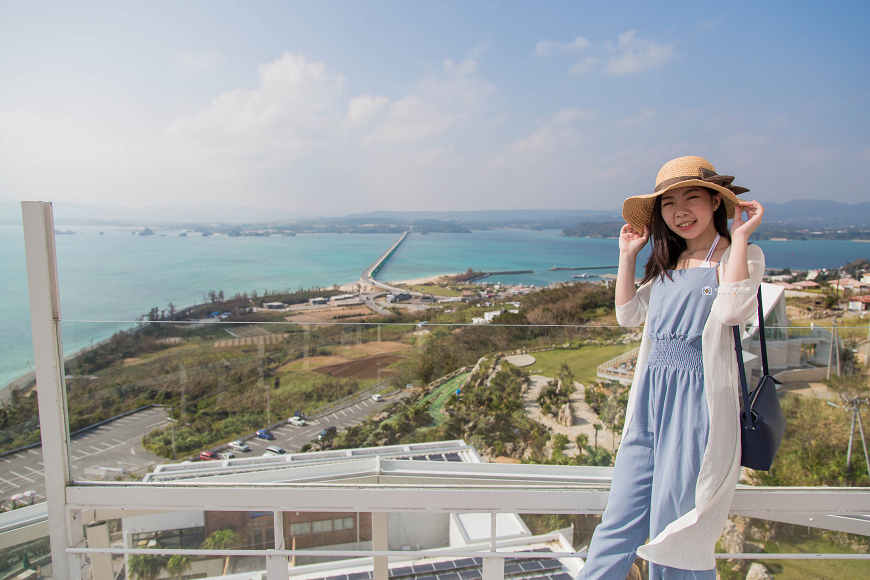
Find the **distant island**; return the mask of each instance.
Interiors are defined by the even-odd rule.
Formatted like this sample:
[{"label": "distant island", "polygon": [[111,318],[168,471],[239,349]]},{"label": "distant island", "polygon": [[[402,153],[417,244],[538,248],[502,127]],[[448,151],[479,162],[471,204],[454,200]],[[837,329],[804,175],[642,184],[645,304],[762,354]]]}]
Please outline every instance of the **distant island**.
[{"label": "distant island", "polygon": [[[870,240],[870,229],[846,228],[812,229],[804,227],[778,224],[762,224],[750,238],[750,240]],[[561,235],[568,237],[612,238],[618,237],[624,222],[581,222],[573,227],[563,230]]]}]

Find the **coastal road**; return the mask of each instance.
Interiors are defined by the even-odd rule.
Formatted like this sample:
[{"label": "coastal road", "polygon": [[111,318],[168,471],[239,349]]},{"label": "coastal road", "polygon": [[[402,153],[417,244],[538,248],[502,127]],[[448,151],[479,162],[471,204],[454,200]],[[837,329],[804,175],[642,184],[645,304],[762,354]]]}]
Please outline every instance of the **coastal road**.
[{"label": "coastal road", "polygon": [[[141,437],[155,428],[168,425],[164,408],[153,407],[116,420],[73,437],[70,446],[70,459],[73,480],[112,480],[127,473],[137,479],[144,476],[150,466],[165,461],[143,448],[141,444]],[[44,501],[45,497],[44,470],[41,448],[37,447],[0,458],[0,498],[7,499],[15,494],[31,490],[36,491],[35,502]]]}]

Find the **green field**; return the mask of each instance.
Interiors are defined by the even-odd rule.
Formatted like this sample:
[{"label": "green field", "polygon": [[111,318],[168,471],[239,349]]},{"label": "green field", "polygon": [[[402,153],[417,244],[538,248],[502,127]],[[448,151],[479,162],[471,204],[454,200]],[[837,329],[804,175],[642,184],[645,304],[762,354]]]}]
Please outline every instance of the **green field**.
[{"label": "green field", "polygon": [[539,370],[543,376],[555,377],[562,363],[566,363],[574,374],[576,380],[585,385],[592,381],[597,380],[597,366],[638,346],[636,343],[625,345],[587,346],[568,349],[558,348],[554,350],[537,353],[532,353],[536,360],[535,364],[524,369],[528,371]]}]

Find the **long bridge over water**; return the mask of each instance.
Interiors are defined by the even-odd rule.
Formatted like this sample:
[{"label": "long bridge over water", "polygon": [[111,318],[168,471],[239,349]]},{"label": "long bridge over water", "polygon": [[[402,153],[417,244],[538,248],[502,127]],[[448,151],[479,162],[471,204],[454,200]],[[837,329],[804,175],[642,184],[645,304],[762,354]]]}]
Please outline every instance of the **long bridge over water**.
[{"label": "long bridge over water", "polygon": [[[374,278],[408,236],[411,232],[405,231],[399,239],[392,245],[374,262],[364,271],[360,279],[360,283],[364,285],[369,285],[389,291],[399,292],[404,290],[378,281]],[[413,291],[412,294],[420,294]]]}]

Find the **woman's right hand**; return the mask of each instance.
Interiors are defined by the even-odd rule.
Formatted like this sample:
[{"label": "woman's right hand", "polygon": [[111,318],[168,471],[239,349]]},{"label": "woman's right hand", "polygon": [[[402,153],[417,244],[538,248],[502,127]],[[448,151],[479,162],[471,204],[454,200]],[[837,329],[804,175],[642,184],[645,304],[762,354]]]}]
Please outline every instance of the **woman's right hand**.
[{"label": "woman's right hand", "polygon": [[638,231],[628,224],[626,224],[621,228],[619,240],[619,249],[621,253],[627,253],[632,256],[635,257],[646,244],[649,237],[649,227],[645,224],[643,232]]}]

